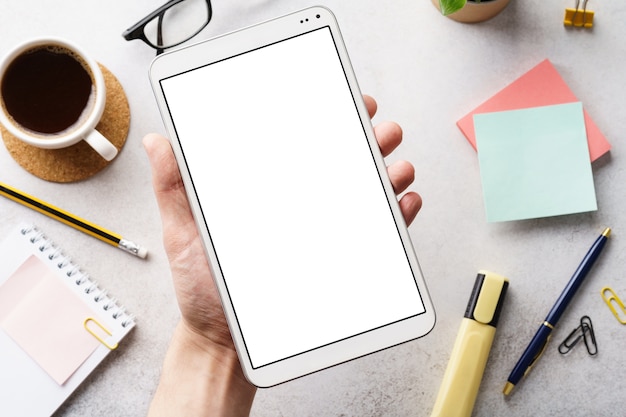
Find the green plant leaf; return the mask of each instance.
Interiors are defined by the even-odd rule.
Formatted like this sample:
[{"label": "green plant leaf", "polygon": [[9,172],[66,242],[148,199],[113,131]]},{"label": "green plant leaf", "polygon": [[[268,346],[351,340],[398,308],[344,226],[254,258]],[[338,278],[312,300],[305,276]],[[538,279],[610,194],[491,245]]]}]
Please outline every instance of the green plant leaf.
[{"label": "green plant leaf", "polygon": [[466,0],[439,0],[440,4],[440,8],[443,15],[445,16],[455,12],[463,8],[466,4]]}]

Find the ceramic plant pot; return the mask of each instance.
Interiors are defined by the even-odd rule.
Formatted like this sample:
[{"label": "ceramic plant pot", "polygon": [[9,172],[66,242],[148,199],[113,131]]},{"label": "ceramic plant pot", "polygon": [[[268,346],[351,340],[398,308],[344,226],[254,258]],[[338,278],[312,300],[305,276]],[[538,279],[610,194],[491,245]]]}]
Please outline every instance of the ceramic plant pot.
[{"label": "ceramic plant pot", "polygon": [[[483,0],[479,2],[468,0],[465,6],[460,10],[447,16],[448,17],[458,22],[471,23],[481,22],[490,19],[498,14],[506,7],[510,0]],[[431,0],[435,7],[440,10],[439,0]]]}]

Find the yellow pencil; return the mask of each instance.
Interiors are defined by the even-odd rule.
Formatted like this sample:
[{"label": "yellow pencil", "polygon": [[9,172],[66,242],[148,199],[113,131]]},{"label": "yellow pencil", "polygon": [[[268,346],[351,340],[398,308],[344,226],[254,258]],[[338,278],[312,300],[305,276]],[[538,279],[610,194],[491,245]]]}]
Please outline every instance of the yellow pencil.
[{"label": "yellow pencil", "polygon": [[0,195],[5,197],[50,217],[98,239],[134,255],[145,259],[147,255],[147,250],[134,243],[123,238],[119,235],[94,224],[61,209],[20,191],[0,182]]}]

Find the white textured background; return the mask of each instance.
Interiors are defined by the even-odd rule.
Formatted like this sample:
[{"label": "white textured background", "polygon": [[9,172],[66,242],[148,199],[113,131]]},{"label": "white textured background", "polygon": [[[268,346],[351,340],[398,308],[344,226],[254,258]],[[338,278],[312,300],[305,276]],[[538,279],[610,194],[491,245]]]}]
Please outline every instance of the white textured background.
[{"label": "white textured background", "polygon": [[[619,325],[600,298],[600,289],[608,284],[626,298],[626,217],[622,212],[626,204],[624,151],[626,124],[624,111],[626,56],[626,5],[621,0],[589,1],[596,14],[594,30],[567,30],[562,25],[564,9],[575,1],[513,0],[501,15],[490,21],[476,25],[459,24],[439,15],[429,0],[359,1],[327,0],[324,4],[336,12],[362,91],[377,98],[380,110],[374,122],[390,119],[402,123],[406,140],[392,158],[408,159],[417,167],[414,189],[422,194],[425,206],[410,230],[438,313],[435,330],[425,338],[270,389],[258,390],[252,416],[429,416],[478,269],[490,269],[511,278],[511,286],[475,408],[475,416],[603,416],[626,409],[626,391],[624,387],[626,327]],[[36,178],[18,166],[0,145],[0,180],[120,233],[150,249],[148,261],[134,258],[8,200],[0,199],[0,237],[22,220],[36,223],[137,317],[138,327],[57,412],[57,416],[144,416],[157,383],[162,359],[178,317],[167,261],[161,246],[160,220],[151,188],[149,167],[140,141],[144,133],[163,130],[146,74],[155,52],[139,42],[124,42],[121,32],[161,3],[153,0],[63,1],[20,0],[0,3],[0,54],[29,37],[41,35],[63,36],[80,44],[118,77],[128,96],[131,109],[131,128],[127,143],[115,162],[95,177],[75,184],[52,184]],[[610,154],[593,164],[599,211],[592,213],[501,224],[486,224],[476,155],[454,122],[546,57],[553,63],[614,147]],[[605,225],[613,227],[612,241],[563,318],[543,359],[509,399],[500,393],[510,371],[586,251]],[[279,0],[215,1],[213,21],[196,39],[203,39],[318,3]],[[564,358],[555,349],[585,313],[593,319],[600,351],[594,359],[580,347]]]}]

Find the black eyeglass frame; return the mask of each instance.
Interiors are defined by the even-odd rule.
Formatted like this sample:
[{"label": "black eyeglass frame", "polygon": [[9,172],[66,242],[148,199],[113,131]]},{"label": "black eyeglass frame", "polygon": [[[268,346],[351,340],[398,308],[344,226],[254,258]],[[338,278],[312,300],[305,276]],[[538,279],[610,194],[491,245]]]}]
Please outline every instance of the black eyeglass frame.
[{"label": "black eyeglass frame", "polygon": [[206,21],[196,32],[184,39],[174,44],[164,46],[160,45],[156,45],[149,40],[145,34],[145,26],[156,18],[158,18],[158,33],[157,35],[160,41],[162,34],[162,23],[165,12],[172,7],[186,0],[169,0],[169,1],[157,9],[123,32],[122,36],[128,41],[137,39],[141,40],[149,46],[157,50],[157,55],[161,53],[166,49],[177,46],[187,41],[195,36],[205,28],[210,23],[212,16],[212,6],[210,0],[206,0],[208,11],[208,17]]}]

